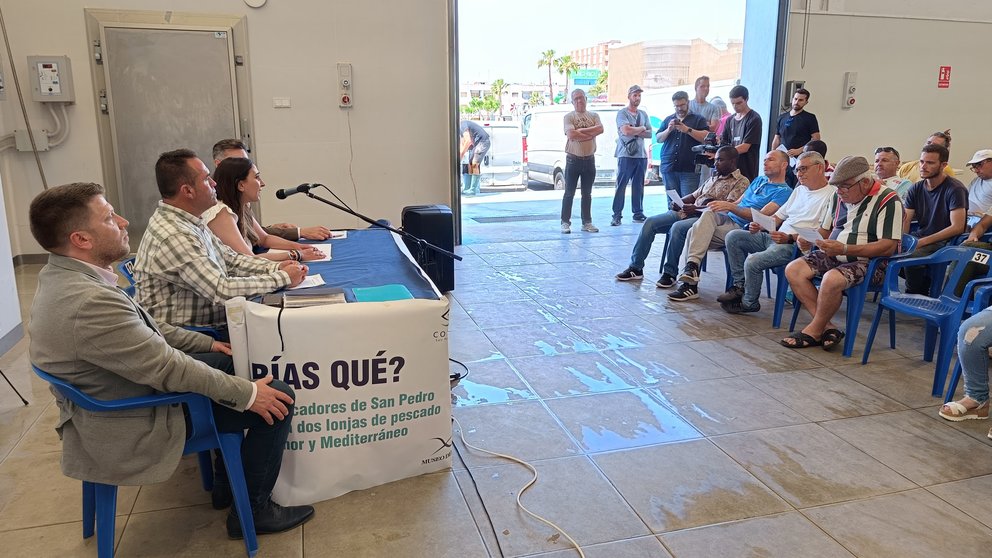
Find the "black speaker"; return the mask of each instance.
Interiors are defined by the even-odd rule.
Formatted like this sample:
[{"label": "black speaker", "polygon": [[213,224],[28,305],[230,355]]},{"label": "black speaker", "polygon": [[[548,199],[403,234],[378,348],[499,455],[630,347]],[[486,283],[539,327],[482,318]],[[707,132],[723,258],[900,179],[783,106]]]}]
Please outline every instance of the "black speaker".
[{"label": "black speaker", "polygon": [[[420,205],[405,207],[402,212],[402,226],[405,231],[434,245],[449,251],[454,251],[454,237],[453,218],[450,208],[444,205]],[[412,255],[441,292],[445,293],[454,289],[454,261],[446,255],[439,254],[430,249],[419,247],[414,241],[403,238]]]}]

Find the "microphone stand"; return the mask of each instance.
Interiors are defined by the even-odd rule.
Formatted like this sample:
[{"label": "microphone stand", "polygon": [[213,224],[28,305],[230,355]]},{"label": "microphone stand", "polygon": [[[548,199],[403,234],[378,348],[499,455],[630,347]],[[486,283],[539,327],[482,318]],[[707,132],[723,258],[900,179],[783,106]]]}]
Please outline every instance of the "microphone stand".
[{"label": "microphone stand", "polygon": [[415,244],[422,249],[427,248],[458,261],[464,260],[461,256],[432,244],[401,229],[397,229],[393,227],[374,220],[347,207],[330,201],[315,194],[309,191],[303,192],[307,197],[314,199],[360,219],[373,226],[388,230],[399,235]]}]

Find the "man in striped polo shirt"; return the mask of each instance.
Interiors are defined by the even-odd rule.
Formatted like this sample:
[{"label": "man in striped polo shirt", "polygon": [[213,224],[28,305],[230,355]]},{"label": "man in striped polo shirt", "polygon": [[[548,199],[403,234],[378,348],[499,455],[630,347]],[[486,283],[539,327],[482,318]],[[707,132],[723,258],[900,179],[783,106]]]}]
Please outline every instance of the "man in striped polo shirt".
[{"label": "man in striped polo shirt", "polygon": [[[793,292],[807,311],[813,312],[812,321],[802,330],[782,339],[781,344],[790,348],[803,348],[822,345],[826,351],[840,344],[845,335],[830,321],[841,305],[844,290],[865,280],[869,258],[892,255],[897,250],[902,234],[903,206],[898,194],[877,181],[865,157],[846,157],[838,163],[829,183],[838,189],[820,226],[819,234],[825,240],[816,240],[818,249],[793,261],[786,267],[786,275]],[[867,279],[876,284],[883,279],[886,265],[878,265],[873,277]],[[800,238],[799,246],[805,252],[811,248],[809,243]],[[822,277],[819,292],[812,281],[815,277]]]}]

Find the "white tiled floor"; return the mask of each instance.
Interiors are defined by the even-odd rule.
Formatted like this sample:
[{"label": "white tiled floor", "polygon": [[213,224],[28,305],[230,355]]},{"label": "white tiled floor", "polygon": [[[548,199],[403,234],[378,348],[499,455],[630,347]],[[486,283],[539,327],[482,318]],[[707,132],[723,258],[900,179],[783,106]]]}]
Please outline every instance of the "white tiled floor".
[{"label": "white tiled floor", "polygon": [[[791,557],[985,555],[992,544],[992,515],[986,502],[992,483],[992,453],[986,420],[951,425],[935,416],[939,401],[929,395],[934,365],[922,361],[920,324],[900,322],[896,352],[878,343],[868,365],[814,348],[793,352],[774,343],[784,332],[770,328],[771,300],[762,299],[763,311],[742,317],[724,314],[713,300],[723,290],[723,263],[714,255],[697,302],[671,303],[655,286],[660,238],[643,283],[618,283],[611,276],[625,267],[638,225],[622,225],[599,233],[461,246],[456,289],[451,295],[451,356],[466,362],[472,374],[454,390],[455,414],[471,443],[533,461],[541,479],[522,499],[532,510],[555,521],[582,544],[589,558],[736,556]],[[260,556],[409,557],[576,556],[563,537],[515,509],[514,497],[530,475],[520,466],[474,452],[457,442],[460,456],[453,469],[350,494],[317,504],[317,517],[301,529],[260,539]],[[26,408],[0,383],[0,540],[7,556],[95,556],[94,542],[80,539],[79,485],[59,473],[60,447],[52,428],[57,415],[47,389],[29,374],[26,341],[0,359],[0,366],[32,403]],[[169,483],[120,491],[118,556],[240,556],[244,547],[224,537],[224,513],[212,510],[199,486],[195,461],[186,459]],[[23,266],[17,270],[22,306],[29,304],[39,266]],[[863,320],[855,353],[859,355],[868,323]]]}]

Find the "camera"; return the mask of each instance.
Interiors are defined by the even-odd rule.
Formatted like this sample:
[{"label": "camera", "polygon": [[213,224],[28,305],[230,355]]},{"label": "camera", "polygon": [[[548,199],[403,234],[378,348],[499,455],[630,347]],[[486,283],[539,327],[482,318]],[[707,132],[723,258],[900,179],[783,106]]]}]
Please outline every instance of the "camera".
[{"label": "camera", "polygon": [[698,155],[703,155],[706,153],[715,153],[719,148],[718,141],[715,133],[710,132],[705,137],[701,143],[691,148],[692,152]]}]

